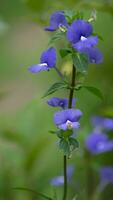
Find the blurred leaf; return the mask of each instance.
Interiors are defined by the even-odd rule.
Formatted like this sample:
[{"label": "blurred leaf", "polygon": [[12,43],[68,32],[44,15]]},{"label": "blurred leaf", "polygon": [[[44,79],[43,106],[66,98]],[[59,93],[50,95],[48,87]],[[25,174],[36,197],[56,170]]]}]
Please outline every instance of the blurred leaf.
[{"label": "blurred leaf", "polygon": [[77,200],[78,195],[76,195],[71,199],[73,200]]},{"label": "blurred leaf", "polygon": [[89,62],[88,61],[88,57],[86,55],[79,53],[75,53],[77,54],[73,54],[72,58],[73,56],[73,61],[75,68],[76,66],[77,71],[81,72],[82,73],[86,73],[87,71]]},{"label": "blurred leaf", "polygon": [[20,134],[15,131],[15,132],[12,130],[3,130],[5,131],[1,131],[1,136],[0,134],[1,137],[9,142],[12,142],[22,146],[23,147],[25,147],[25,142],[24,144],[23,138]]},{"label": "blurred leaf", "polygon": [[60,50],[60,54],[62,58],[63,58],[69,54],[71,53],[71,49],[69,48],[63,48],[61,49]]},{"label": "blurred leaf", "polygon": [[112,106],[108,106],[110,107],[102,108],[101,114],[102,112],[102,115],[113,118],[113,107]]},{"label": "blurred leaf", "polygon": [[34,191],[34,190],[28,188],[20,187],[11,188],[14,190],[26,191],[34,193],[38,198],[39,196],[45,199],[52,200],[54,200],[50,197],[49,197],[42,193]]},{"label": "blurred leaf", "polygon": [[65,32],[61,31],[57,31],[59,32],[55,32],[53,36],[50,38],[49,45],[53,44],[54,43],[59,40],[63,39],[65,36]]},{"label": "blurred leaf", "polygon": [[66,155],[70,155],[70,148],[68,140],[66,140],[62,138],[60,141],[59,146],[59,148],[63,150],[65,156]]},{"label": "blurred leaf", "polygon": [[103,37],[99,34],[98,33],[94,33],[91,35],[96,36],[101,40],[104,41]]},{"label": "blurred leaf", "polygon": [[46,97],[61,89],[67,88],[68,87],[66,83],[64,82],[57,82],[53,84],[47,91],[43,96],[42,98]]},{"label": "blurred leaf", "polygon": [[75,138],[71,138],[70,136],[69,141],[69,143],[71,147],[71,149],[72,151],[78,148],[79,148],[79,144],[77,140]]},{"label": "blurred leaf", "polygon": [[43,152],[49,143],[47,139],[45,138],[40,140],[37,142],[36,140],[36,143],[31,146],[31,150],[30,148],[29,150],[26,157],[25,163],[25,167],[27,170],[31,170],[33,168],[34,164],[36,161],[38,157],[42,152],[42,150]]},{"label": "blurred leaf", "polygon": [[98,97],[102,100],[103,100],[103,96],[101,92],[98,88],[91,86],[83,86],[83,88],[87,89],[87,90]]}]

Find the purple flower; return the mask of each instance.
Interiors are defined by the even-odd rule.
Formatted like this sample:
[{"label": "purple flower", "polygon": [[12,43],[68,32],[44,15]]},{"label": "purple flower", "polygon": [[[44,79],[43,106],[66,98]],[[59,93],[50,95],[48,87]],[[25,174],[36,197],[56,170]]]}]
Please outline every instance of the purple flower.
[{"label": "purple flower", "polygon": [[112,118],[108,118],[99,116],[95,116],[91,118],[93,119],[91,120],[93,125],[97,127],[96,128],[108,130],[108,131],[113,130],[113,119]]},{"label": "purple flower", "polygon": [[80,52],[86,54],[88,56],[89,62],[95,64],[99,64],[103,62],[103,56],[99,49],[97,48],[89,47],[91,48],[84,48],[80,50]]},{"label": "purple flower", "polygon": [[83,36],[81,36],[80,40],[78,40],[80,41],[74,44],[73,43],[73,47],[79,51],[80,52],[82,52],[82,49],[86,48],[90,48],[93,47],[98,44],[98,37],[96,36],[91,36],[87,38]]},{"label": "purple flower", "polygon": [[98,48],[94,48],[98,43],[98,37],[96,36],[91,36],[91,35],[93,31],[92,25],[88,22],[83,20],[75,20],[69,28],[68,27],[67,36],[68,40],[72,43],[73,48],[74,48],[79,52],[87,55],[90,63],[95,63],[97,64],[102,63],[103,59],[103,55],[102,54],[99,50]]},{"label": "purple flower", "polygon": [[82,20],[78,20],[74,21],[68,29],[67,33],[67,37],[69,41],[73,44],[77,43],[77,42],[81,41],[82,38],[86,38],[90,36],[92,34],[93,30],[92,26],[89,22]]},{"label": "purple flower", "polygon": [[108,136],[102,133],[90,133],[92,134],[88,135],[85,141],[85,145],[88,151],[93,154],[98,154],[106,152],[111,151],[113,150],[113,140],[109,140],[109,138],[107,137]]},{"label": "purple flower", "polygon": [[67,110],[63,110],[55,113],[54,116],[54,121],[56,125],[59,129],[65,130],[70,129],[78,129],[80,127],[80,123],[78,121],[81,117],[82,116],[82,112],[78,109],[65,109]]},{"label": "purple flower", "polygon": [[[60,175],[62,176],[53,177],[55,178],[51,179],[50,184],[55,186],[59,186],[64,184],[64,176]],[[67,168],[67,172],[68,182],[70,182],[71,181],[74,170],[74,167],[71,165],[70,164]]]},{"label": "purple flower", "polygon": [[40,64],[33,65],[29,67],[29,71],[33,73],[38,73],[38,72],[47,70],[47,71],[52,68],[55,67],[56,63],[56,49],[52,47],[48,49],[42,53],[40,60]]},{"label": "purple flower", "polygon": [[64,12],[62,11],[58,11],[56,12],[55,12],[51,15],[50,20],[50,26],[45,28],[45,31],[51,31],[51,32],[55,31],[61,26],[62,27],[63,26],[67,27],[68,25],[68,24],[64,15]]},{"label": "purple flower", "polygon": [[100,174],[100,178],[99,191],[103,191],[105,187],[109,184],[113,184],[113,167],[109,166],[104,167],[100,168],[99,172]]},{"label": "purple flower", "polygon": [[[48,105],[52,106],[53,107],[61,107],[62,109],[66,109],[68,106],[68,102],[70,101],[66,98],[60,98],[54,97],[52,98],[47,101]],[[75,97],[72,102],[72,107],[74,107],[76,102],[76,101]]]}]

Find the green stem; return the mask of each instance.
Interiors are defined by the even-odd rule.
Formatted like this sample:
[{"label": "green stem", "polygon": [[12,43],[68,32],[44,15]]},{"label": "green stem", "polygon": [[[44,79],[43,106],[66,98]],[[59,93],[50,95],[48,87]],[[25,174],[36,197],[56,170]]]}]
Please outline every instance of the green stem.
[{"label": "green stem", "polygon": [[[68,108],[71,108],[72,107],[72,103],[74,91],[75,83],[76,73],[76,69],[74,65],[73,64],[72,77],[71,86],[69,95],[69,99]],[[68,156],[64,155],[64,189],[63,200],[66,200],[67,198],[67,157]]]}]

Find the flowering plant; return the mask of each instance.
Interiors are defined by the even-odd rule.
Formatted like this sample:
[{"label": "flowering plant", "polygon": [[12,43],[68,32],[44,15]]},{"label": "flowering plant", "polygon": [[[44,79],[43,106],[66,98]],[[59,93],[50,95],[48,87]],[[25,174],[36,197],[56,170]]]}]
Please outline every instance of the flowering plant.
[{"label": "flowering plant", "polygon": [[[81,82],[80,76],[85,77],[88,71],[88,64],[100,64],[103,60],[103,56],[99,49],[96,47],[99,41],[98,35],[94,33],[93,28],[92,22],[95,21],[95,15],[92,15],[90,19],[86,20],[82,18],[84,17],[79,13],[72,12],[68,11],[57,11],[51,15],[49,25],[44,30],[53,33],[49,43],[49,47],[42,53],[39,64],[35,64],[29,67],[29,71],[32,73],[38,73],[42,71],[46,71],[55,70],[60,77],[61,81],[53,84],[43,96],[46,97],[62,89],[68,90],[69,94],[69,98],[60,98],[56,97],[50,98],[47,102],[49,106],[56,107],[60,107],[61,110],[55,112],[54,117],[54,122],[56,126],[57,130],[50,132],[58,137],[58,141],[59,147],[63,151],[64,157],[64,177],[60,176],[60,183],[64,185],[64,190],[62,200],[67,200],[67,186],[69,181],[67,163],[67,159],[70,158],[74,150],[75,150],[79,147],[79,143],[74,133],[80,128],[80,119],[84,113],[79,109],[75,108],[76,102],[76,98],[74,98],[74,93],[82,88],[84,88],[88,90],[100,98],[102,98],[102,94],[97,88],[90,86],[84,85],[83,78]],[[98,136],[93,134],[87,139],[86,144],[87,148],[91,149],[92,153],[97,153],[109,150],[113,147],[113,143],[108,141],[107,136],[103,135]],[[64,43],[63,44],[63,48],[60,48],[59,52],[62,59],[66,57],[72,62],[71,73],[71,83],[70,78],[60,72],[62,71],[57,67],[58,52],[55,47],[56,42],[59,42],[61,39]],[[96,148],[94,143],[91,146],[95,146],[90,148],[91,141],[91,137],[94,137],[98,141],[102,140],[103,144],[107,145],[102,149],[101,145]],[[52,180],[52,183],[57,184],[59,179],[55,180]]]}]

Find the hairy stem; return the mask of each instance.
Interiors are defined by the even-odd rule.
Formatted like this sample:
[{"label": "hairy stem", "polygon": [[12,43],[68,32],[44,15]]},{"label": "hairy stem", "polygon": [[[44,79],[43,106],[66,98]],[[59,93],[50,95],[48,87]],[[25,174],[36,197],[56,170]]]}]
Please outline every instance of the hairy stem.
[{"label": "hairy stem", "polygon": [[[69,99],[68,108],[71,108],[72,107],[72,103],[74,91],[75,83],[76,73],[76,69],[74,65],[73,64],[72,75],[71,88],[70,87]],[[67,198],[67,157],[68,156],[64,155],[64,189],[63,200],[66,200]]]}]

